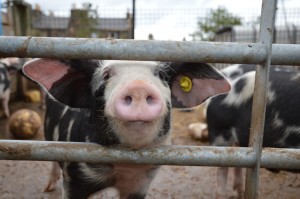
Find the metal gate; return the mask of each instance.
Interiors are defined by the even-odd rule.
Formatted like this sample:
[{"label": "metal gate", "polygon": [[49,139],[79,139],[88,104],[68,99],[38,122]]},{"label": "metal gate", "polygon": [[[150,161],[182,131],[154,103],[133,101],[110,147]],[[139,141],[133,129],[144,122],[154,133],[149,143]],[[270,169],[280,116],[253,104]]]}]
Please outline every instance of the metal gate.
[{"label": "metal gate", "polygon": [[84,143],[33,141],[0,140],[0,160],[31,160],[54,161],[87,162],[110,163],[124,163],[177,165],[200,166],[247,167],[245,198],[249,199],[256,198],[258,193],[259,167],[265,167],[279,169],[300,169],[300,149],[262,148],[262,144],[265,114],[267,82],[270,63],[284,65],[300,65],[300,45],[278,44],[272,45],[276,5],[276,0],[263,0],[261,15],[260,42],[244,44],[238,43],[198,42],[154,41],[119,40],[101,39],[65,38],[19,37],[0,37],[0,57],[34,57],[71,59],[76,58],[110,59],[129,60],[177,61],[219,63],[237,63],[258,64],[256,76],[251,128],[249,146],[245,148],[231,147],[191,146],[162,146],[150,149],[144,149],[137,151],[101,147],[96,144]]}]

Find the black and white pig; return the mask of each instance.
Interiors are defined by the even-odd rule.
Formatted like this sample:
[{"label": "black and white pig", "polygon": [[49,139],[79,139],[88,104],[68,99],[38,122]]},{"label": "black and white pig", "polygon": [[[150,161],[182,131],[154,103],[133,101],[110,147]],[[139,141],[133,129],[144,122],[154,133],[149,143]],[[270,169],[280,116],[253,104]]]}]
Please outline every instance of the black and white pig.
[{"label": "black and white pig", "polygon": [[[244,74],[251,71],[255,71],[256,67],[256,65],[250,64],[232,64],[234,65],[230,65],[220,70],[221,73],[231,81],[236,80],[234,79],[238,78]],[[288,72],[292,70],[288,67],[284,67],[279,65],[271,65],[270,70],[280,72],[280,71],[284,71]]]},{"label": "black and white pig", "polygon": [[255,65],[251,64],[232,64],[234,65],[230,65],[220,70],[220,72],[224,75],[231,81],[237,78],[246,73],[251,71],[255,71]]},{"label": "black and white pig", "polygon": [[[265,147],[288,148],[300,148],[300,85],[300,74],[299,70],[285,69],[277,67],[272,67],[270,71],[270,76],[268,86],[267,102],[265,123],[263,145]],[[253,96],[255,77],[255,70],[244,74],[232,81],[232,89],[229,93],[217,96],[210,99],[206,102],[207,108],[206,117],[208,128],[210,145],[218,146],[239,146],[244,147],[248,146],[249,135],[250,131],[251,115]],[[217,191],[216,198],[223,198],[222,194],[225,193],[228,170],[228,168],[219,168],[217,172]],[[237,191],[239,199],[243,197],[243,185],[242,170],[239,168],[234,168],[234,187]]]},{"label": "black and white pig", "polygon": [[[48,95],[45,122],[45,140],[84,142],[93,142],[103,146],[116,146],[136,149],[156,146],[162,144],[168,144],[167,139],[170,134],[171,107],[185,108],[199,105],[210,96],[229,91],[231,87],[225,77],[208,65],[203,63],[174,63],[170,64],[146,61],[107,61],[85,60],[68,60],[36,59],[22,67],[24,72],[29,77],[43,86],[47,91]],[[53,190],[59,175],[59,165],[63,172],[64,198],[86,198],[92,194],[108,187],[114,187],[119,190],[120,198],[144,198],[149,186],[159,167],[154,165],[103,164],[62,162],[54,163],[50,180],[47,190]]]},{"label": "black and white pig", "polygon": [[[206,141],[208,140],[208,134],[207,123],[205,122],[206,118],[206,111],[208,103],[208,101],[206,101],[202,106],[203,108],[198,111],[200,115],[201,120],[205,120],[202,122],[190,123],[188,127],[189,133],[192,138],[197,140]],[[229,81],[233,81],[233,80],[250,71],[254,71],[255,69],[255,65],[239,64],[234,64],[226,67],[220,70],[220,71],[224,76],[228,78]],[[181,110],[190,111],[194,109],[192,109],[183,109]]]},{"label": "black and white pig", "polygon": [[13,71],[11,70],[17,71],[18,67],[18,65],[20,65],[19,59],[17,58],[4,58],[0,60],[0,98],[3,110],[6,118],[9,118],[10,114],[9,108],[10,92],[10,84],[11,84],[9,71]]}]

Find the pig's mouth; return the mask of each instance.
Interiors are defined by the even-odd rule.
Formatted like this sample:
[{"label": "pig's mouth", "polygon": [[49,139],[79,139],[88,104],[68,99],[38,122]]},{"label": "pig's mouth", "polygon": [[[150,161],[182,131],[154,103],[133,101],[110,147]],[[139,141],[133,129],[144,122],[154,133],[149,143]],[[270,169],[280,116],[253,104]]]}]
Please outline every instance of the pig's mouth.
[{"label": "pig's mouth", "polygon": [[124,134],[128,134],[128,132],[130,132],[133,134],[135,134],[140,135],[144,133],[148,133],[152,132],[154,128],[156,128],[158,120],[151,120],[147,121],[143,120],[125,120],[125,121],[118,118],[111,118],[112,126],[116,127],[118,132],[127,132],[127,133]]},{"label": "pig's mouth", "polygon": [[124,126],[130,129],[139,130],[144,130],[144,128],[148,128],[146,127],[153,125],[153,121],[145,121],[139,120],[136,120],[132,121],[128,121],[124,122]]}]

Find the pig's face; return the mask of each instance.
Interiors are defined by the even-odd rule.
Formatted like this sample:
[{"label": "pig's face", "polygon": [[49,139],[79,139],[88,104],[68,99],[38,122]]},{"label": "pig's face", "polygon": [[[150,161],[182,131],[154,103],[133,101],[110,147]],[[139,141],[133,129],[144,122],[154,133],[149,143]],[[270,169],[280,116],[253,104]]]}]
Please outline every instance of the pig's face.
[{"label": "pig's face", "polygon": [[24,66],[23,70],[25,74],[42,85],[48,92],[54,101],[57,101],[66,106],[79,109],[77,111],[84,109],[89,111],[91,115],[89,121],[81,121],[84,123],[91,121],[100,125],[100,129],[94,132],[105,136],[102,131],[108,131],[118,138],[120,144],[129,147],[136,148],[163,143],[170,130],[170,113],[172,107],[179,107],[187,108],[199,105],[210,96],[230,91],[230,85],[224,77],[218,72],[208,65],[203,63],[173,63],[167,64],[155,62],[133,61],[106,61],[84,60],[66,60],[36,59]]},{"label": "pig's face", "polygon": [[[102,99],[94,103],[104,103],[104,114],[108,119],[110,126],[116,134],[122,144],[135,148],[155,143],[155,140],[161,137],[159,135],[167,135],[169,130],[162,128],[165,122],[170,122],[171,94],[168,83],[165,79],[163,71],[167,70],[168,65],[155,62],[116,61],[103,61],[101,67],[96,70],[91,83],[92,87],[92,92],[96,94],[95,98]],[[101,111],[96,110],[95,116],[100,113],[99,117],[103,117]],[[99,92],[98,89],[105,89]]]}]

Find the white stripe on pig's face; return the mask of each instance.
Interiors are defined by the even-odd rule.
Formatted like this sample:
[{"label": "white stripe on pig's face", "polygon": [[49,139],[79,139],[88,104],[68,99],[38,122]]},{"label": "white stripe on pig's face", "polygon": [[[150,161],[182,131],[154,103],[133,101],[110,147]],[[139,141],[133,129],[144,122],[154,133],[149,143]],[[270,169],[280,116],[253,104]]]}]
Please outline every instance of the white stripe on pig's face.
[{"label": "white stripe on pig's face", "polygon": [[[158,134],[163,130],[165,122],[170,120],[171,96],[171,92],[167,83],[160,79],[159,75],[159,71],[166,67],[156,62],[124,61],[104,61],[102,67],[95,72],[92,83],[92,87],[94,94],[101,84],[105,84],[104,95],[104,114],[109,118],[109,122],[111,127],[119,138],[121,144],[135,148],[155,144],[155,140],[158,138],[163,138]],[[165,135],[169,133],[161,133]]]}]

